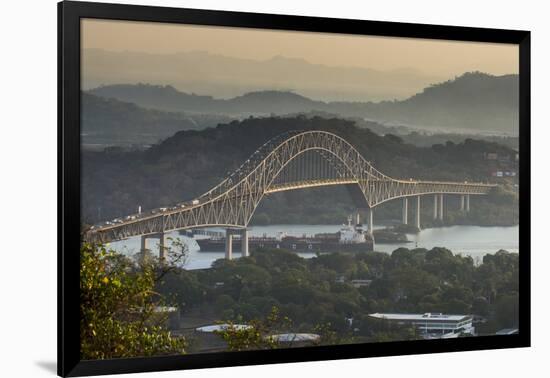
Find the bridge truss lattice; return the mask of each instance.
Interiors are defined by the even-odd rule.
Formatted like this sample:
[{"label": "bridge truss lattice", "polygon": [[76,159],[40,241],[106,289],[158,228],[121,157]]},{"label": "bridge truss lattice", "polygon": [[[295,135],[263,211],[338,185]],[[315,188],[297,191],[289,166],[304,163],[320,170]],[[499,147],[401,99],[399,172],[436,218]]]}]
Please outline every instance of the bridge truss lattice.
[{"label": "bridge truss lattice", "polygon": [[342,138],[332,133],[323,131],[293,131],[278,136],[265,143],[245,162],[218,185],[194,200],[178,204],[169,208],[164,208],[153,213],[128,216],[118,223],[96,227],[87,233],[86,239],[103,243],[135,236],[157,234],[178,230],[202,227],[215,227],[246,228],[255,211],[263,197],[276,192],[332,185],[355,185],[360,191],[364,200],[365,207],[373,208],[392,199],[431,194],[483,195],[488,193],[494,185],[480,183],[427,181],[394,179],[375,169],[352,145]]}]

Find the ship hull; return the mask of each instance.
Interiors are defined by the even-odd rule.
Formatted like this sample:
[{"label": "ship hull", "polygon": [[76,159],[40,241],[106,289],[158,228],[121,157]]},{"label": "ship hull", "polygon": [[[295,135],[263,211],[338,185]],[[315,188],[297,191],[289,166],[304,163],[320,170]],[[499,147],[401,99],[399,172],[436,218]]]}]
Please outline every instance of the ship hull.
[{"label": "ship hull", "polygon": [[[302,253],[317,253],[340,252],[363,252],[372,251],[372,242],[341,244],[337,240],[331,241],[324,240],[304,239],[283,240],[269,239],[259,239],[249,239],[249,250],[265,249],[282,249]],[[220,252],[225,251],[225,239],[195,239],[199,246],[201,252]],[[233,239],[232,246],[232,251],[237,252],[241,251],[241,241],[238,239]]]}]

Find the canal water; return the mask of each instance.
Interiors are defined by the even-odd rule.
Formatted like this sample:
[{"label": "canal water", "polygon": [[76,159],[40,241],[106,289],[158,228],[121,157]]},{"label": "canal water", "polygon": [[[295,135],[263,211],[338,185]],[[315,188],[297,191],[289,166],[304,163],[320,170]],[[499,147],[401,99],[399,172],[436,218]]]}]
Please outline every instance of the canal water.
[{"label": "canal water", "polygon": [[[475,262],[480,262],[485,254],[494,253],[501,249],[511,252],[519,252],[519,226],[505,227],[455,226],[427,229],[423,230],[417,234],[407,234],[408,243],[376,244],[376,251],[390,253],[399,247],[413,248],[418,247],[430,249],[434,247],[446,247],[456,254],[468,255],[473,257]],[[319,233],[338,232],[343,225],[270,225],[268,226],[254,226],[249,228],[249,236],[276,236],[280,231],[293,236],[312,235]],[[178,238],[187,244],[189,249],[189,257],[185,266],[188,269],[199,269],[208,268],[216,260],[224,257],[224,252],[216,252],[200,251],[198,244],[193,239],[180,235],[177,231],[167,235],[168,238]],[[140,247],[140,237],[136,237],[111,243],[108,247],[124,254],[131,255],[139,251]],[[306,258],[315,256],[313,254],[305,254],[298,254]],[[240,257],[240,252],[233,252],[234,257]],[[155,239],[151,239],[150,245],[155,244]],[[220,229],[210,229],[214,231],[224,231]],[[169,247],[171,241],[167,241]]]}]

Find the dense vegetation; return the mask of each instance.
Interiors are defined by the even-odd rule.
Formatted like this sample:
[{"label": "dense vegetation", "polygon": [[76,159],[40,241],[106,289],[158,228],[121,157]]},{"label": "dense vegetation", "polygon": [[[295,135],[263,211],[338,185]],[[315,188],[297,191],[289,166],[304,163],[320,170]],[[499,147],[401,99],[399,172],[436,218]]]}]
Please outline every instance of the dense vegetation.
[{"label": "dense vegetation", "polygon": [[[492,171],[499,169],[501,162],[485,159],[486,153],[495,153],[510,159],[507,163],[513,170],[517,167],[514,150],[496,143],[469,139],[461,143],[448,142],[427,147],[418,147],[403,142],[400,137],[390,134],[380,136],[366,129],[356,127],[351,120],[300,117],[290,118],[252,118],[199,131],[182,131],[145,151],[125,151],[113,148],[102,151],[84,151],[82,155],[82,214],[84,222],[94,222],[134,213],[139,205],[145,210],[191,199],[210,189],[249,157],[260,146],[270,138],[289,130],[302,129],[326,130],[337,134],[349,141],[379,170],[393,177],[459,181],[487,181]],[[271,196],[263,200],[253,219],[254,223],[342,223],[354,206],[345,187],[333,187],[281,193]],[[517,224],[517,198],[513,179],[501,180],[502,188],[486,198],[472,198],[472,212],[467,219],[453,211],[459,207],[449,195],[449,216],[446,221],[481,224]],[[377,219],[398,219],[400,204],[394,201],[377,208]],[[432,199],[427,196],[422,209],[427,214],[422,220],[428,222]]]},{"label": "dense vegetation", "polygon": [[80,251],[80,355],[83,360],[143,356],[153,356],[184,353],[186,345],[185,339],[180,337],[174,339],[164,327],[165,317],[156,310],[163,302],[154,291],[155,286],[168,270],[163,272],[156,263],[137,264],[123,256],[94,245],[84,244]]},{"label": "dense vegetation", "polygon": [[[484,257],[481,264],[475,265],[472,258],[453,254],[445,248],[419,249],[412,250],[401,248],[390,255],[376,252],[360,254],[330,254],[304,259],[290,252],[279,250],[258,250],[251,257],[234,260],[217,260],[211,269],[196,271],[177,270],[167,275],[157,290],[168,295],[183,309],[183,316],[198,309],[204,318],[247,323],[269,318],[274,308],[278,309],[280,318],[288,318],[284,331],[315,332],[323,325],[345,342],[384,341],[417,337],[411,331],[401,327],[393,328],[369,317],[369,313],[382,312],[417,313],[436,312],[451,314],[473,314],[485,318],[486,322],[475,325],[478,333],[490,333],[502,328],[518,326],[518,255],[502,251]],[[352,285],[354,279],[371,280],[370,285],[359,287]]]},{"label": "dense vegetation", "polygon": [[166,314],[160,310],[165,305],[177,306],[181,314],[184,329],[187,317],[204,319],[203,322],[243,323],[253,326],[247,330],[229,329],[221,335],[231,350],[274,348],[282,346],[264,337],[281,332],[299,332],[318,333],[322,338],[316,343],[329,344],[407,340],[421,337],[414,328],[389,323],[367,316],[374,312],[472,314],[483,321],[475,325],[478,334],[491,334],[502,328],[515,328],[518,324],[519,255],[501,250],[493,255],[485,255],[481,264],[476,265],[471,257],[456,255],[444,248],[422,249],[397,249],[391,255],[377,252],[350,254],[326,254],[304,259],[289,251],[265,249],[256,251],[249,257],[236,260],[217,260],[211,269],[189,271],[179,267],[187,258],[187,248],[177,240],[164,261],[157,261],[149,252],[136,254],[133,258],[108,251],[103,247],[84,244],[80,252],[80,334],[82,359],[96,359],[193,353],[199,345],[193,337],[172,336],[166,329]]}]

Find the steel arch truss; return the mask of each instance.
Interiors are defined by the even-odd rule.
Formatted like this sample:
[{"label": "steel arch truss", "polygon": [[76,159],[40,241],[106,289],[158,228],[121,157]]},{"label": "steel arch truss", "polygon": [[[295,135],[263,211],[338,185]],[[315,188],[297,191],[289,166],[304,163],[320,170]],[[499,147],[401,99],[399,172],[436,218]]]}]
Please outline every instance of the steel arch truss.
[{"label": "steel arch truss", "polygon": [[[438,182],[434,181],[400,180],[394,179],[378,171],[349,143],[337,135],[322,131],[287,132],[274,138],[263,145],[239,168],[214,188],[197,198],[176,209],[165,210],[158,213],[91,230],[86,235],[87,240],[103,243],[135,236],[154,234],[189,228],[216,226],[235,228],[243,228],[247,226],[264,195],[281,191],[329,185],[357,184],[364,196],[366,205],[371,208],[395,198],[430,194],[443,194],[476,195],[487,194],[494,185],[478,183]],[[276,180],[286,168],[292,162],[314,152],[319,158],[316,164],[320,161],[331,166],[333,172],[328,176],[311,174],[313,169],[320,170],[318,166],[304,164],[303,168],[289,180]]]}]

